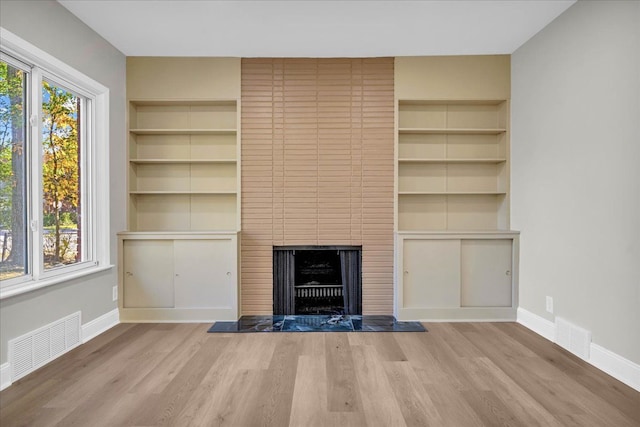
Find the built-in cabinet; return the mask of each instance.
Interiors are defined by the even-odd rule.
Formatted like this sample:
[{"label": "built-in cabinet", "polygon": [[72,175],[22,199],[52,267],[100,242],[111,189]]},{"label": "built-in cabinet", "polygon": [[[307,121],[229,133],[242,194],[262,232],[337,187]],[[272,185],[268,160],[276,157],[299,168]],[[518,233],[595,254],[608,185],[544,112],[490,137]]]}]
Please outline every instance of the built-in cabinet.
[{"label": "built-in cabinet", "polygon": [[510,230],[509,195],[510,152],[509,147],[509,100],[510,90],[508,57],[471,57],[397,58],[395,80],[397,102],[396,109],[396,257],[395,274],[396,316],[402,320],[515,320],[517,305],[518,233]]},{"label": "built-in cabinet", "polygon": [[240,60],[229,58],[127,58],[128,143],[127,206],[128,230],[119,234],[119,298],[120,318],[124,321],[195,321],[236,320],[239,315],[239,293],[240,169]]},{"label": "built-in cabinet", "polygon": [[121,301],[121,319],[135,321],[197,320],[208,321],[212,319],[225,320],[236,320],[238,315],[238,254],[237,233],[120,233]]},{"label": "built-in cabinet", "polygon": [[517,299],[518,233],[508,232],[464,233],[417,233],[399,232],[398,237],[398,287],[396,316],[400,319],[492,320],[514,320]]}]

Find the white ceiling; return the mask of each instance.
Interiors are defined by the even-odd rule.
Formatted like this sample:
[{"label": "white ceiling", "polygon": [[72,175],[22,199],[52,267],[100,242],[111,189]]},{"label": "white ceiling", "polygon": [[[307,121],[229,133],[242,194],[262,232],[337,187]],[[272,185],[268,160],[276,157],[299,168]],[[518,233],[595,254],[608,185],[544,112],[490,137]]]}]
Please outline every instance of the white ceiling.
[{"label": "white ceiling", "polygon": [[127,56],[226,56],[249,57],[349,57],[486,54],[510,54],[573,4],[576,0],[430,1],[322,1],[302,0],[280,1],[252,1],[246,0],[224,1],[202,0],[197,1],[143,0],[57,0],[64,6]]}]

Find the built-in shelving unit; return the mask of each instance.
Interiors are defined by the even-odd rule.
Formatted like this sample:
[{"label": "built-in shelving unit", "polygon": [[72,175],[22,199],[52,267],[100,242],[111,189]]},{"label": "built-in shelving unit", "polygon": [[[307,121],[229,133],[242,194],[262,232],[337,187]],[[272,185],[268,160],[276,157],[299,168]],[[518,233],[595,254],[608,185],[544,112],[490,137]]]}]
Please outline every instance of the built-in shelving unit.
[{"label": "built-in shelving unit", "polygon": [[239,111],[236,100],[129,100],[129,230],[158,232],[173,231],[212,231],[237,230],[239,226],[239,192],[240,188],[238,119]]},{"label": "built-in shelving unit", "polygon": [[240,216],[241,167],[240,120],[240,58],[163,58],[127,57],[128,156],[127,165],[128,229],[118,233],[119,316],[121,322],[208,322],[220,320],[237,320],[239,315],[240,263],[239,241],[241,225]]},{"label": "built-in shelving unit", "polygon": [[519,233],[510,229],[509,217],[510,175],[509,129],[510,69],[509,56],[488,56],[468,57],[397,57],[395,63],[396,128],[395,165],[395,206],[396,250],[394,312],[398,320],[477,321],[515,321],[518,304]]},{"label": "built-in shelving unit", "polygon": [[508,100],[399,100],[398,105],[398,139],[397,183],[398,231],[441,231],[508,230],[509,156],[508,131]]}]

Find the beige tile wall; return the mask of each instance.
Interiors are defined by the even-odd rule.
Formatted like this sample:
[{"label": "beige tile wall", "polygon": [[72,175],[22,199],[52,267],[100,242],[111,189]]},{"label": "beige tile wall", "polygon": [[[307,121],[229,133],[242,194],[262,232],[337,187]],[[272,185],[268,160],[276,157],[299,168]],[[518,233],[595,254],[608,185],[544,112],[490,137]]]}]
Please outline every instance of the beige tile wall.
[{"label": "beige tile wall", "polygon": [[363,313],[368,314],[393,314],[393,202],[394,178],[394,58],[367,58],[363,59],[242,59],[242,276],[241,305],[242,314],[270,314],[272,310],[272,245],[363,245]]}]

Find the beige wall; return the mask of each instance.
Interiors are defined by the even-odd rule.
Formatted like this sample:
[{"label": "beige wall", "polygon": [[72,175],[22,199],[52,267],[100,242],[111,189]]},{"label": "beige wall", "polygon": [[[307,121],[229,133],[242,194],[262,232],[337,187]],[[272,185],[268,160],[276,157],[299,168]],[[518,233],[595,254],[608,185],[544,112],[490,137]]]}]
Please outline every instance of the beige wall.
[{"label": "beige wall", "polygon": [[[558,316],[592,331],[592,341],[636,363],[640,362],[640,151],[640,2],[595,2],[579,1],[512,55],[512,225],[521,231],[520,307],[552,321]],[[555,316],[545,311],[545,296],[554,298]]]},{"label": "beige wall", "polygon": [[129,57],[127,59],[127,99],[136,99],[151,100],[155,99],[170,100],[199,100],[224,99],[234,100],[239,98],[240,92],[240,58],[178,57]]},{"label": "beige wall", "polygon": [[510,64],[511,55],[475,55],[471,56],[440,56],[418,57],[396,57],[395,62],[395,95],[397,99],[408,100],[416,99],[421,100],[508,100],[511,95]]},{"label": "beige wall", "polygon": [[363,313],[368,314],[393,314],[393,203],[394,169],[394,62],[392,58],[374,59],[242,59],[242,314],[267,314],[272,312],[272,245],[363,245]]}]

